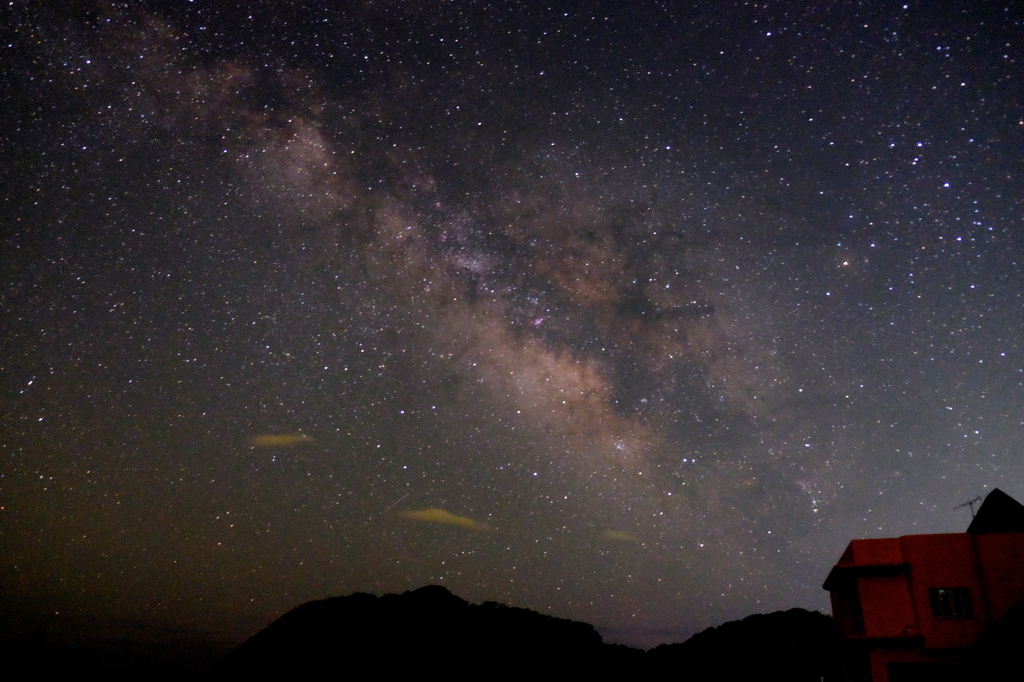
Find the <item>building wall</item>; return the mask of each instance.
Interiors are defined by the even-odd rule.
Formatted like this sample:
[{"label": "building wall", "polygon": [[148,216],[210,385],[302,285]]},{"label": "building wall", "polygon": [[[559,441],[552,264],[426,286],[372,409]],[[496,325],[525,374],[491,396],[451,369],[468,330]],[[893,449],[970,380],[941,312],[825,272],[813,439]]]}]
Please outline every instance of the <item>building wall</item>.
[{"label": "building wall", "polygon": [[839,565],[847,564],[854,565],[895,565],[903,563],[903,559],[900,538],[881,538],[883,539],[853,540],[841,559]]},{"label": "building wall", "polygon": [[974,536],[978,552],[982,580],[986,586],[991,617],[994,621],[1003,617],[1009,609],[1024,603],[1024,533],[993,533]]},{"label": "building wall", "polygon": [[938,682],[940,678],[935,675],[936,671],[932,667],[937,665],[948,666],[956,659],[952,656],[928,654],[918,649],[912,649],[893,647],[879,647],[871,650],[869,656],[870,682],[897,682],[890,677],[890,664],[901,664],[905,666],[910,664],[922,671],[927,670],[931,675],[924,678]]},{"label": "building wall", "polygon": [[[985,629],[1016,605],[1024,605],[1024,533],[994,533],[974,535],[962,533],[851,541],[836,567],[847,572],[833,582],[832,602],[839,633],[847,642],[847,678],[860,681],[869,673],[873,682],[888,682],[890,669],[912,677],[919,673],[929,678],[942,673],[942,665],[954,662],[978,641]],[[966,588],[970,596],[970,614],[950,615],[934,614],[930,590]]]},{"label": "building wall", "polygon": [[[989,617],[979,575],[979,566],[971,535],[964,534],[907,536],[900,538],[904,557],[910,567],[911,596],[917,617],[918,627],[926,649],[966,648],[974,644],[978,639]],[[972,612],[971,617],[937,617],[933,615],[929,590],[937,588],[968,588]]]},{"label": "building wall", "polygon": [[861,604],[856,581],[851,581],[840,588],[831,590],[830,597],[834,623],[840,638],[850,638],[864,635],[864,628]]},{"label": "building wall", "polygon": [[857,582],[858,593],[861,605],[863,624],[863,634],[867,637],[893,637],[910,636],[916,634],[915,620],[907,578],[903,573],[895,575],[869,576],[860,577]]}]

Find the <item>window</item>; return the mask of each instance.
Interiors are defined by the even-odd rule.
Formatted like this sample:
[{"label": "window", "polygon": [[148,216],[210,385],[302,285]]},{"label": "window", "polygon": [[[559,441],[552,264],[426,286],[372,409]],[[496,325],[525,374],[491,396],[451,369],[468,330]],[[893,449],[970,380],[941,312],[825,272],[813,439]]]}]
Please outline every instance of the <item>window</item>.
[{"label": "window", "polygon": [[934,618],[970,618],[973,614],[969,589],[964,587],[954,588],[933,588],[929,590],[929,595]]}]

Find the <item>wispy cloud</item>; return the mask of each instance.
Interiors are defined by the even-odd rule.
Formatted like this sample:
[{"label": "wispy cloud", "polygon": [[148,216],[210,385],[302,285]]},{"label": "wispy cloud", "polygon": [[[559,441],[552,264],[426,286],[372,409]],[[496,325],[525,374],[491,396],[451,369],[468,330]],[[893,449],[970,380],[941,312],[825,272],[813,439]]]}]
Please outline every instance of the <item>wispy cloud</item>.
[{"label": "wispy cloud", "polygon": [[315,442],[313,438],[305,434],[265,434],[254,436],[250,441],[251,445],[255,447],[288,447],[305,444],[311,444]]},{"label": "wispy cloud", "polygon": [[431,508],[418,510],[401,512],[400,515],[406,518],[418,521],[457,526],[476,531],[487,531],[489,526],[467,517],[453,514],[443,509]]}]

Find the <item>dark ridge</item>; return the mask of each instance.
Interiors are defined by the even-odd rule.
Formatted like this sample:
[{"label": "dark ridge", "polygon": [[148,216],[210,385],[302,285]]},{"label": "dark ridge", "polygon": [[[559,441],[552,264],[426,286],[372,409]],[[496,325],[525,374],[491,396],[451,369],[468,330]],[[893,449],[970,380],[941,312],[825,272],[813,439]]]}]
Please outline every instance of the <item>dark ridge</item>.
[{"label": "dark ridge", "polygon": [[621,648],[604,645],[599,634],[589,624],[551,617],[530,610],[505,606],[492,601],[473,606],[439,586],[429,586],[399,595],[388,594],[381,597],[361,593],[302,604],[244,643],[215,668],[211,677],[233,679],[252,676],[337,675],[346,672],[364,675],[368,669],[389,679],[402,674],[419,674],[431,670],[452,674],[479,675],[488,672],[526,671],[540,669],[563,672],[596,672],[600,664],[624,658]]},{"label": "dark ridge", "polygon": [[795,608],[768,614],[757,614],[702,631],[683,643],[662,645],[648,652],[648,671],[655,676],[681,674],[688,682],[757,679],[775,679],[790,682],[815,682],[838,679],[838,660],[837,639],[831,618],[820,613]]},{"label": "dark ridge", "polygon": [[472,605],[439,586],[430,586],[399,595],[376,596],[361,593],[307,603],[286,614],[239,647],[212,671],[210,679],[270,678],[280,676],[342,677],[345,673],[388,677],[436,672],[448,679],[473,679],[497,673],[501,676],[539,674],[548,679],[560,675],[630,676],[656,674],[684,675],[688,681],[773,677],[794,681],[835,679],[835,640],[830,617],[800,609],[753,616],[704,631],[682,644],[664,645],[649,652],[605,643],[591,625],[491,602]]}]

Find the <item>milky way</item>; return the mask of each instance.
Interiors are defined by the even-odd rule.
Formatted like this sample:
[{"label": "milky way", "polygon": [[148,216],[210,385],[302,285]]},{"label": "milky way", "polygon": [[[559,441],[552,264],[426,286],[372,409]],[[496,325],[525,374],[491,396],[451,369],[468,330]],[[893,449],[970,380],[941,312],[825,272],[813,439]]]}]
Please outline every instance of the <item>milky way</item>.
[{"label": "milky way", "polygon": [[380,593],[440,582],[468,600],[492,599],[594,623],[613,640],[653,645],[747,613],[799,606],[828,609],[822,581],[849,538],[963,530],[970,518],[952,507],[995,486],[1021,497],[1022,381],[1021,14],[999,8],[954,16],[915,5],[699,8],[603,5],[539,8],[452,2],[410,11],[404,3],[238,3],[236,8],[154,3],[8,6],[3,164],[3,406],[0,412],[0,583],[14,632],[94,620],[200,631],[237,640],[303,600],[361,590]]}]

